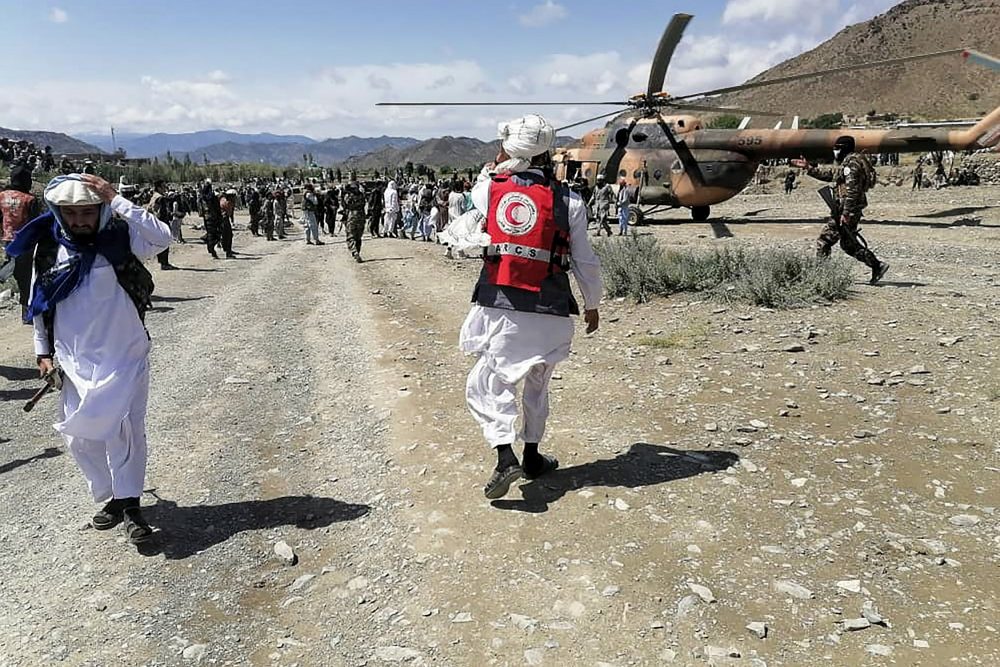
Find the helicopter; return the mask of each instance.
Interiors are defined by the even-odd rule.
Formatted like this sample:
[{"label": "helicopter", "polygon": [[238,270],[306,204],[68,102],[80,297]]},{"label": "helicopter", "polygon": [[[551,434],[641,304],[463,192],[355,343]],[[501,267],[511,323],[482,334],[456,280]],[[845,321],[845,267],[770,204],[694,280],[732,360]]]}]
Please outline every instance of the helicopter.
[{"label": "helicopter", "polygon": [[714,96],[806,79],[947,56],[959,56],[995,69],[998,60],[970,49],[958,48],[822,70],[675,96],[664,91],[665,78],[673,55],[693,15],[675,14],[660,39],[651,66],[646,90],[623,101],[575,102],[381,102],[375,106],[616,106],[616,110],[558,128],[558,132],[615,116],[605,127],[588,132],[577,143],[554,151],[555,177],[569,181],[581,175],[593,186],[599,173],[610,183],[624,181],[631,191],[630,224],[641,224],[646,216],[668,208],[688,207],[695,221],[709,220],[712,206],[734,197],[748,185],[763,160],[805,157],[812,159],[828,157],[838,137],[853,136],[858,151],[899,153],[981,149],[996,146],[1000,137],[1000,107],[969,129],[912,128],[888,130],[846,129],[759,129],[710,129],[697,113],[718,113],[781,117],[787,115],[709,104]]}]

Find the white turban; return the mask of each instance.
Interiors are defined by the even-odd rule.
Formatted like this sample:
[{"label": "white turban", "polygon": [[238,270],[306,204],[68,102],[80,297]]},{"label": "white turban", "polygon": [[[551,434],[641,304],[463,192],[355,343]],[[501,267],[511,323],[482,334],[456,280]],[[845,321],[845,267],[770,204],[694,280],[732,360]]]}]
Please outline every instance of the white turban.
[{"label": "white turban", "polygon": [[46,189],[44,197],[50,205],[59,206],[101,205],[103,202],[99,195],[82,181],[74,179],[66,179]]},{"label": "white turban", "polygon": [[552,148],[555,138],[555,130],[551,124],[542,117],[536,114],[529,114],[520,118],[499,124],[498,129],[498,136],[504,150],[510,157],[529,159],[546,152]]}]

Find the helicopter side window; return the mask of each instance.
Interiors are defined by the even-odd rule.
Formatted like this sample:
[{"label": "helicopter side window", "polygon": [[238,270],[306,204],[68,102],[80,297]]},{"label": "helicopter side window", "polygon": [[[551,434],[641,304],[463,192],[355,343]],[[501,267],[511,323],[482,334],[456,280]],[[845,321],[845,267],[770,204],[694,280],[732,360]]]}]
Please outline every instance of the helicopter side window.
[{"label": "helicopter side window", "polygon": [[622,169],[620,170],[619,171],[618,176],[623,178],[627,176],[627,171],[623,169]]},{"label": "helicopter side window", "polygon": [[671,166],[671,170],[675,172],[679,172],[683,171],[683,166],[680,160],[678,159],[673,162]]},{"label": "helicopter side window", "polygon": [[658,181],[661,180],[661,179],[663,175],[663,171],[660,169],[656,169],[653,174],[654,179]]},{"label": "helicopter side window", "polygon": [[645,141],[648,139],[648,135],[643,132],[634,132],[632,135],[632,140],[640,143]]},{"label": "helicopter side window", "polygon": [[629,141],[629,132],[627,128],[620,128],[615,134],[615,142],[619,147],[623,147],[627,145]]},{"label": "helicopter side window", "polygon": [[639,179],[641,175],[641,171],[639,170],[635,170],[633,173],[633,178],[638,179]]}]

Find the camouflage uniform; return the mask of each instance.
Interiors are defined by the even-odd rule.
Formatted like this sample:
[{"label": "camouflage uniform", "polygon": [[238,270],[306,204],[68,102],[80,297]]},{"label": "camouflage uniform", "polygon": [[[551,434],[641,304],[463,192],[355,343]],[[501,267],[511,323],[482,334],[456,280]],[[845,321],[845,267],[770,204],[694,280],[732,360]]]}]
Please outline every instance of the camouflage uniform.
[{"label": "camouflage uniform", "polygon": [[828,257],[833,246],[839,241],[844,252],[862,262],[874,270],[879,267],[880,262],[859,237],[858,228],[864,209],[868,204],[866,193],[876,183],[876,174],[869,158],[859,153],[850,153],[841,164],[828,167],[813,166],[807,171],[808,175],[819,180],[835,183],[835,192],[840,205],[841,220],[830,219],[824,227],[817,241],[817,256]]},{"label": "camouflage uniform", "polygon": [[362,238],[365,228],[365,197],[359,186],[355,181],[346,186],[342,195],[342,204],[344,208],[347,221],[347,246],[355,260],[361,261],[360,253],[362,244]]},{"label": "camouflage uniform", "polygon": [[597,231],[596,235],[599,236],[602,231],[606,231],[608,236],[613,235],[608,221],[611,209],[617,199],[612,185],[605,183],[597,188],[593,194],[590,202],[597,225]]}]

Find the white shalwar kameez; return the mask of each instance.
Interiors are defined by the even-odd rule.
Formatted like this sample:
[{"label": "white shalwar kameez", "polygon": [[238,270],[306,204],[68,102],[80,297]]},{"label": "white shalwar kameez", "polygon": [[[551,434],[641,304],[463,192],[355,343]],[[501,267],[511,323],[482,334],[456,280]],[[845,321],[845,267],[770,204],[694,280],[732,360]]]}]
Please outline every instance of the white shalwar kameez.
[{"label": "white shalwar kameez", "polygon": [[[519,413],[517,401],[517,384],[524,380],[522,399],[523,423],[520,437],[524,442],[537,443],[542,439],[549,411],[548,388],[555,366],[569,356],[575,321],[570,317],[524,312],[473,305],[462,327],[459,346],[464,352],[479,356],[467,379],[466,396],[468,405],[491,447],[514,444],[518,436],[516,424]],[[585,203],[573,192],[569,201],[571,269],[583,298],[585,310],[597,309],[602,293],[600,264],[587,235],[587,214]],[[488,214],[490,179],[479,181],[472,191],[473,205],[484,215]]]},{"label": "white shalwar kameez", "polygon": [[[74,291],[57,305],[54,320],[54,354],[65,375],[62,393],[61,421],[54,424],[86,478],[94,500],[99,503],[115,498],[137,498],[142,494],[147,456],[145,421],[149,384],[149,364],[150,340],[131,299],[118,282],[114,269],[103,256],[97,255],[91,270]],[[111,209],[128,222],[131,250],[140,260],[152,257],[169,246],[172,238],[170,227],[148,212],[117,195],[111,203]],[[36,355],[52,354],[41,315],[34,318],[34,340]],[[57,266],[69,258],[68,250],[61,245],[58,250]]]}]

